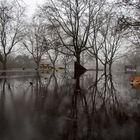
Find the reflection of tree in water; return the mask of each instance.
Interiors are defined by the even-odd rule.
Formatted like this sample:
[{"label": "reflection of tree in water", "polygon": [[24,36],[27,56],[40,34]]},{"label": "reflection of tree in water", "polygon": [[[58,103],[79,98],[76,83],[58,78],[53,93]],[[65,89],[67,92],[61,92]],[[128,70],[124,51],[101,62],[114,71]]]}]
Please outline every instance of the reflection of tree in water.
[{"label": "reflection of tree in water", "polygon": [[[56,93],[52,95],[57,96],[57,92],[58,86],[57,79],[54,72],[51,74],[50,75],[48,79],[47,77],[47,82],[48,83],[44,82],[44,78],[42,78],[38,75],[35,80],[34,82],[35,86],[33,90],[34,93],[36,97],[35,98],[36,103],[35,101],[35,103],[36,107],[34,108],[39,108],[40,112],[45,106],[45,103],[49,94],[54,93]],[[51,89],[49,87],[50,85]]]},{"label": "reflection of tree in water", "polygon": [[114,86],[112,79],[112,75],[105,75],[104,78],[104,82],[102,86],[100,91],[98,92],[99,98],[101,102],[101,108],[103,107],[107,112],[106,108],[110,109],[111,110],[113,106],[113,109],[117,108],[118,109],[117,107],[119,106],[118,100],[116,94],[117,92]]},{"label": "reflection of tree in water", "polygon": [[[128,120],[128,115],[120,103],[118,98],[118,93],[116,89],[111,75],[101,75],[101,77],[97,77],[94,82],[93,86],[90,85],[89,92],[85,92],[85,90],[81,89],[80,85],[80,79],[77,77],[75,86],[73,94],[65,82],[62,87],[58,86],[58,81],[54,74],[50,76],[47,80],[47,84],[40,88],[44,90],[38,92],[39,95],[46,94],[42,97],[36,97],[37,102],[35,104],[35,108],[39,110],[34,114],[34,123],[39,132],[45,137],[49,139],[56,139],[79,140],[87,140],[98,139],[96,140],[119,138],[129,139],[127,134],[132,124]],[[123,125],[128,125],[128,129],[126,129]],[[49,85],[54,88],[50,91]],[[65,105],[65,99],[69,101]],[[121,133],[122,130],[125,133]],[[70,85],[69,81],[67,84]],[[53,80],[50,79],[53,78]],[[53,82],[53,84],[50,83]]]},{"label": "reflection of tree in water", "polygon": [[[118,92],[115,88],[111,74],[107,75],[102,75],[101,78],[95,79],[94,86],[90,87],[91,93],[90,91],[92,101],[91,116],[92,127],[92,132],[94,136],[95,139],[105,139],[120,138],[124,137],[124,139],[127,139],[127,132],[124,132],[122,135],[121,131],[125,131],[118,128],[122,126],[122,125],[128,123],[128,114],[125,112],[127,112],[123,107],[123,106],[119,100]],[[112,130],[115,128],[117,130]],[[110,135],[109,133],[110,131]]]},{"label": "reflection of tree in water", "polygon": [[4,107],[5,101],[5,89],[6,79],[4,78],[5,79],[0,79],[1,81],[0,82],[3,82],[1,89],[0,96],[0,138],[4,139],[3,138],[5,133],[6,125],[6,121],[4,113],[5,115],[5,105]]},{"label": "reflection of tree in water", "polygon": [[67,117],[66,121],[65,132],[63,136],[63,139],[72,140],[82,139],[86,139],[88,140],[91,128],[90,123],[89,109],[88,107],[87,100],[85,96],[85,93],[83,93],[80,87],[80,79],[78,78],[77,77],[76,82],[74,92],[72,96],[71,106],[70,107],[70,111]]},{"label": "reflection of tree in water", "polygon": [[[23,81],[23,83],[29,83],[24,85],[23,90],[19,90],[18,94],[15,93],[17,89],[10,85],[10,81],[2,80],[1,88],[0,105],[0,138],[3,140],[3,137],[9,138],[12,140],[17,140],[21,138],[29,140],[32,139],[39,139],[43,140],[47,139],[60,140],[96,140],[123,139],[127,140],[132,139],[132,135],[131,130],[136,135],[135,140],[139,135],[139,119],[140,121],[138,114],[133,114],[129,115],[129,113],[120,102],[119,94],[115,87],[113,80],[112,75],[105,75],[95,76],[93,85],[88,87],[83,89],[84,82],[82,80],[91,84],[91,77],[89,77],[89,82],[86,76],[86,80],[77,78],[74,85],[73,84],[74,80],[67,79],[62,79],[60,80],[56,73],[52,73],[44,78],[39,75],[33,79],[27,82]],[[21,78],[19,81],[22,83]],[[7,132],[8,136],[5,136]],[[6,103],[8,100],[8,104]]]},{"label": "reflection of tree in water", "polygon": [[[125,131],[126,127],[122,130],[119,129],[122,125],[128,123],[129,126],[128,117],[128,116],[122,106],[119,102],[119,100],[117,97],[118,92],[115,88],[112,77],[112,75],[101,75],[101,77],[97,77],[94,82],[94,86],[90,86],[90,91],[89,93],[81,92],[83,91],[80,87],[80,80],[76,78],[76,86],[74,92],[72,96],[72,100],[69,114],[68,114],[65,128],[65,132],[63,136],[64,139],[73,140],[81,140],[86,139],[84,140],[93,139],[101,140],[104,139],[111,139],[115,138],[118,139],[124,137],[125,139],[129,138],[127,130]],[[124,134],[120,132],[124,130]]]},{"label": "reflection of tree in water", "polygon": [[[39,76],[36,80],[37,85],[36,83],[34,94],[36,94],[35,101],[35,111],[36,109],[34,116],[34,124],[38,130],[41,134],[42,135],[48,139],[54,138],[58,136],[59,131],[61,131],[61,126],[60,122],[61,120],[63,124],[62,117],[61,119],[63,112],[61,111],[63,107],[62,102],[64,94],[60,93],[63,92],[58,89],[60,88],[61,90],[61,87],[58,88],[58,81],[55,72],[52,72],[46,80],[48,82],[44,82],[44,78],[39,78]],[[60,129],[58,128],[59,126],[60,128]]]},{"label": "reflection of tree in water", "polygon": [[[30,88],[29,85],[25,91],[20,91],[19,97],[15,94],[14,87],[11,86],[10,81],[9,79],[4,78],[1,85],[3,85],[3,88],[2,93],[4,96],[5,97],[0,99],[3,101],[4,109],[5,110],[0,110],[1,111],[0,113],[3,113],[4,115],[4,119],[3,121],[5,129],[2,129],[6,131],[3,134],[3,139],[1,136],[0,139],[4,140],[7,139],[16,140],[21,139],[27,139],[31,137],[29,130],[27,133],[27,130],[30,125],[30,123],[27,127],[26,123],[30,120],[28,120],[28,114],[30,117],[30,105],[27,110],[26,106],[27,107],[29,105],[27,101],[26,102],[26,97]],[[22,138],[21,137],[22,135]]]}]

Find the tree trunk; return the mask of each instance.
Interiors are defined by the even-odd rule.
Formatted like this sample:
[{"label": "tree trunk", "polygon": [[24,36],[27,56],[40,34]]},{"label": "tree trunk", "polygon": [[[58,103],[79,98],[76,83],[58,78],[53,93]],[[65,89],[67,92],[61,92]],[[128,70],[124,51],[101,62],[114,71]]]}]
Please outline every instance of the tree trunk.
[{"label": "tree trunk", "polygon": [[55,62],[52,62],[53,68],[54,70],[55,68]]},{"label": "tree trunk", "polygon": [[80,64],[80,53],[76,55],[77,63]]},{"label": "tree trunk", "polygon": [[7,70],[7,59],[6,56],[3,62],[3,70]]},{"label": "tree trunk", "polygon": [[112,72],[112,60],[110,60],[109,67],[109,74],[113,73]]},{"label": "tree trunk", "polygon": [[108,65],[107,57],[105,57],[104,70],[104,75],[108,74],[107,73],[107,65],[108,67],[107,63]]},{"label": "tree trunk", "polygon": [[104,66],[104,75],[108,74],[107,73],[107,63],[105,63]]},{"label": "tree trunk", "polygon": [[97,72],[99,68],[97,67],[99,67],[98,64],[98,59],[97,55],[95,60],[96,68],[96,72]]},{"label": "tree trunk", "polygon": [[96,83],[97,85],[98,77],[98,70],[99,72],[98,63],[98,57],[96,55],[96,61],[95,59],[96,67]]},{"label": "tree trunk", "polygon": [[36,62],[36,64],[37,68],[35,69],[39,70],[39,66],[40,62]]}]

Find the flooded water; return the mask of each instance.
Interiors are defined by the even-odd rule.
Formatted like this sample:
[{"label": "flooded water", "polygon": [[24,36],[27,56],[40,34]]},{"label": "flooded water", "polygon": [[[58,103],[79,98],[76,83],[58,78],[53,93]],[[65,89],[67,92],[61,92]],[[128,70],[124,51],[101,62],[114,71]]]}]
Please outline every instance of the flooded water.
[{"label": "flooded water", "polygon": [[110,75],[104,75],[100,72],[97,80],[96,73],[92,71],[87,72],[79,78],[73,80],[73,73],[55,72],[41,74],[40,76],[33,72],[10,72],[5,76],[1,76],[0,81],[0,140],[140,140],[140,88],[135,89],[131,86],[129,80],[132,74],[117,73]]}]

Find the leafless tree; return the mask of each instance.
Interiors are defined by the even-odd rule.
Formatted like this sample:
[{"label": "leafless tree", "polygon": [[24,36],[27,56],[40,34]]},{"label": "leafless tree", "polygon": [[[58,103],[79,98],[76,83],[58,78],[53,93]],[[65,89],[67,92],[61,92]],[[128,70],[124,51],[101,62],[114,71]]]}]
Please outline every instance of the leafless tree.
[{"label": "leafless tree", "polygon": [[3,69],[6,70],[7,68],[7,57],[11,54],[14,47],[22,40],[24,35],[23,33],[23,29],[24,11],[25,11],[23,7],[21,7],[17,6],[14,2],[9,3],[4,1],[1,1],[0,4],[0,50],[1,54],[0,55],[1,59],[0,60],[3,65]]},{"label": "leafless tree", "polygon": [[[137,49],[139,49],[140,45],[140,1],[138,0],[132,1],[134,0],[124,1],[122,0],[118,3],[115,4],[119,7],[120,7],[120,12],[118,13],[121,13],[119,19],[118,18],[119,30],[122,32],[126,31],[126,39],[132,43],[132,45],[130,45],[132,49],[132,50]],[[130,14],[125,14],[126,12]],[[132,46],[133,45],[133,48]]]},{"label": "leafless tree", "polygon": [[102,5],[103,9],[104,10],[98,11],[98,13],[93,17],[92,22],[93,22],[92,27],[92,32],[89,37],[88,40],[88,45],[90,46],[88,50],[91,55],[95,58],[96,68],[96,72],[97,72],[96,76],[98,77],[99,62],[104,66],[104,70],[105,74],[107,71],[107,67],[108,67],[110,72],[111,72],[112,65],[114,61],[120,57],[120,47],[121,47],[120,43],[123,36],[122,34],[123,33],[118,31],[118,18],[116,14],[113,10],[114,6],[114,5],[108,3],[104,3],[104,5]]},{"label": "leafless tree", "polygon": [[98,60],[103,64],[104,68],[104,72],[107,73],[107,67],[109,71],[111,74],[112,69],[112,65],[116,60],[121,58],[123,53],[120,52],[123,51],[122,46],[124,37],[124,33],[119,31],[118,30],[119,26],[118,22],[118,18],[117,14],[113,11],[114,7],[114,5],[107,5],[107,8],[106,13],[102,15],[105,18],[102,18],[103,25],[102,23],[99,29],[99,37],[97,39],[98,47],[97,51],[99,51]]},{"label": "leafless tree", "polygon": [[[96,3],[99,3],[95,0],[82,0],[84,1],[78,0],[67,0],[57,1],[49,0],[50,4],[48,3],[40,10],[42,10],[42,14],[50,23],[55,29],[61,41],[62,46],[69,50],[69,55],[71,55],[75,56],[77,62],[80,63],[81,52],[87,50],[86,44],[89,36],[92,22],[91,20],[94,13],[95,14],[100,10],[100,6]],[[100,1],[101,4],[104,1]]]},{"label": "leafless tree", "polygon": [[40,65],[41,60],[47,49],[47,43],[45,37],[46,31],[46,27],[44,23],[39,19],[36,17],[33,18],[31,23],[27,24],[26,29],[26,37],[24,39],[23,44],[24,46],[27,50],[32,56],[36,64],[38,70],[39,67],[39,63]]},{"label": "leafless tree", "polygon": [[58,48],[59,50],[60,41],[58,36],[55,30],[52,26],[48,25],[47,26],[47,34],[46,39],[47,37],[46,42],[48,46],[46,50],[46,54],[54,68],[55,68],[56,62],[57,61],[59,57],[59,53]]},{"label": "leafless tree", "polygon": [[96,11],[96,15],[95,13],[93,17],[92,15],[92,27],[91,31],[92,31],[88,38],[88,46],[89,44],[88,50],[90,54],[94,59],[95,57],[96,71],[97,72],[98,72],[99,66],[99,62],[100,58],[99,53],[103,46],[102,47],[101,35],[100,30],[101,32],[101,27],[104,26],[105,22],[105,17],[104,13],[105,11],[101,9],[104,9],[106,6],[105,0],[104,3],[101,3],[99,4],[100,10],[99,9],[97,13]]},{"label": "leafless tree", "polygon": [[104,69],[106,73],[107,66],[107,64],[109,68],[109,72],[111,72],[112,65],[114,61],[120,57],[120,52],[121,42],[123,38],[123,34],[121,32],[117,32],[118,24],[117,25],[117,20],[114,19],[118,18],[113,14],[111,14],[109,13],[106,18],[105,24],[101,29],[102,41],[101,46],[102,44],[102,49],[101,51],[103,58],[101,61],[104,66]]}]

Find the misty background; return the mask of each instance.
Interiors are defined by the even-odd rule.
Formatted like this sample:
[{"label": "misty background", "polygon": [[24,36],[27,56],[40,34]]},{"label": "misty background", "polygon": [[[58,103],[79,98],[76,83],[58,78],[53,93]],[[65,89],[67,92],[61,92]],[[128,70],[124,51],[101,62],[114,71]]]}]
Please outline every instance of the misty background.
[{"label": "misty background", "polygon": [[139,67],[139,18],[139,1],[121,1],[116,0],[86,1],[81,2],[77,1],[43,1],[9,0],[5,1],[1,1],[1,20],[0,24],[1,28],[1,33],[0,62],[0,69],[23,68],[23,67],[30,68],[34,68],[38,69],[41,62],[42,63],[49,64],[53,66],[57,65],[62,67],[66,67],[66,65],[72,65],[74,61],[78,61],[90,69],[99,69],[97,68],[105,69],[114,67],[114,69],[123,71],[125,65],[136,65]]}]

